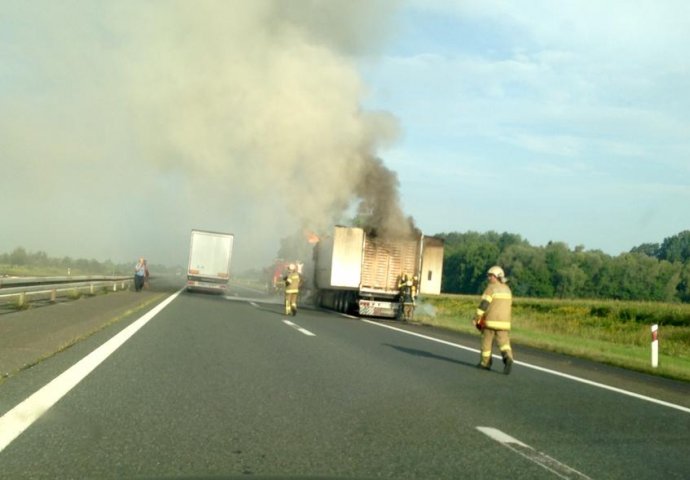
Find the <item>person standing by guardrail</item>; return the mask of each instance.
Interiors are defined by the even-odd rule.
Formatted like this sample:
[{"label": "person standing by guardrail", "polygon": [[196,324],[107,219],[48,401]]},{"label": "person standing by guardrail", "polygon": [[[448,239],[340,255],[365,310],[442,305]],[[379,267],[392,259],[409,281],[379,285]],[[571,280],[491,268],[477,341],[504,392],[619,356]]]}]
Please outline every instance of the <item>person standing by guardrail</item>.
[{"label": "person standing by guardrail", "polygon": [[134,284],[136,292],[140,292],[144,285],[146,273],[147,268],[145,258],[141,257],[135,267]]},{"label": "person standing by guardrail", "polygon": [[144,273],[145,271],[144,277],[144,281],[143,288],[149,289],[150,287],[149,280],[150,282],[150,273],[148,267],[147,261],[148,260],[144,259]]}]

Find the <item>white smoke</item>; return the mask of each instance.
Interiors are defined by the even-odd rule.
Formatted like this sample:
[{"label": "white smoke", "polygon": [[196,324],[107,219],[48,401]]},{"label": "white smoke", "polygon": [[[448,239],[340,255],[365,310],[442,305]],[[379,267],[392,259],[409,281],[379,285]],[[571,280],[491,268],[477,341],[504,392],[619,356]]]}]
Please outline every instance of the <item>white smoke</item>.
[{"label": "white smoke", "polygon": [[0,238],[7,250],[19,245],[65,255],[120,259],[142,255],[165,262],[185,262],[188,230],[195,227],[235,231],[238,251],[253,247],[246,260],[273,250],[286,231],[306,227],[317,230],[331,224],[361,193],[363,175],[369,172],[377,151],[397,136],[397,126],[391,114],[361,110],[364,88],[356,68],[357,56],[375,52],[385,38],[386,27],[397,2],[236,0],[220,1],[17,2],[4,9],[17,26],[0,48],[0,78],[8,78],[9,88],[0,93],[0,143],[3,147],[1,162],[13,174],[0,180],[2,190],[17,199],[8,227]]}]

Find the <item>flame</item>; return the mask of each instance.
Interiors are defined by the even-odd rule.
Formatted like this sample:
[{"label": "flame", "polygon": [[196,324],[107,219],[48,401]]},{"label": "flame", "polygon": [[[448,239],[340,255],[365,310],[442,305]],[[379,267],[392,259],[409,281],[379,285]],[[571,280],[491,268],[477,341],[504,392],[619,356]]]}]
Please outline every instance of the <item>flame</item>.
[{"label": "flame", "polygon": [[318,235],[311,231],[305,231],[304,233],[307,241],[308,243],[313,244],[317,243],[320,239]]}]

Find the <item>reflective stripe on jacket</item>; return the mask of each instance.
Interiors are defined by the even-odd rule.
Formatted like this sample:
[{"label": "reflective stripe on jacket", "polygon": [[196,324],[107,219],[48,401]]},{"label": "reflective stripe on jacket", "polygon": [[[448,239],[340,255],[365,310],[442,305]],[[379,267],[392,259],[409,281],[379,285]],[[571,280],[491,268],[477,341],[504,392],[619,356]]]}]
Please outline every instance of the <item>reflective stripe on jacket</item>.
[{"label": "reflective stripe on jacket", "polygon": [[511,330],[512,293],[510,289],[506,284],[500,283],[490,283],[487,287],[482,296],[481,301],[476,313],[478,317],[483,317],[485,321],[485,327],[496,330]]}]

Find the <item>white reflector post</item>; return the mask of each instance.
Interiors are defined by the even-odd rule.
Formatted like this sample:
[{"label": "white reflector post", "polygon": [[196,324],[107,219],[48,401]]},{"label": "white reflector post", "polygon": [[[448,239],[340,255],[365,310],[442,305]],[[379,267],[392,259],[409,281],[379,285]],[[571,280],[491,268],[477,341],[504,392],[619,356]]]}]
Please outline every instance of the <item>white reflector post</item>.
[{"label": "white reflector post", "polygon": [[652,368],[658,368],[658,323],[651,326],[652,343],[651,344],[651,364]]}]

